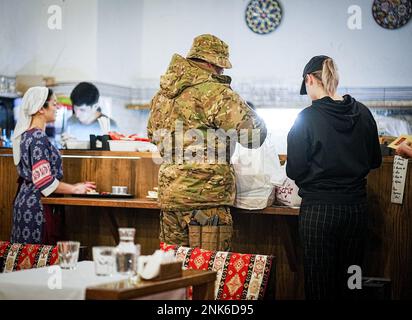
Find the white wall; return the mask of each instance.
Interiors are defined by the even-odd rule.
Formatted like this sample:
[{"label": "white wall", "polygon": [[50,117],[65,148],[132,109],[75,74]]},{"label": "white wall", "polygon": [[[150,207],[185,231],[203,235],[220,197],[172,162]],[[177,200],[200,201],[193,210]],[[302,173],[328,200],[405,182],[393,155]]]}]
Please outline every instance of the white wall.
[{"label": "white wall", "polygon": [[[17,73],[35,73],[54,76],[60,81],[90,80],[135,87],[143,79],[157,79],[165,70],[173,53],[186,54],[194,37],[202,33],[212,33],[220,37],[230,45],[231,57],[234,68],[226,72],[237,81],[250,81],[270,79],[281,85],[298,86],[304,65],[311,56],[318,54],[326,54],[335,58],[341,70],[341,85],[346,86],[412,86],[412,64],[410,57],[412,50],[412,21],[399,30],[385,30],[375,23],[371,14],[372,0],[280,0],[284,13],[282,24],[275,32],[264,36],[255,34],[248,29],[244,20],[244,13],[248,0],[31,0],[0,0],[0,74],[13,75]],[[52,31],[47,28],[47,7],[51,4],[60,4],[63,8],[63,31]],[[363,30],[353,32],[347,28],[348,6],[358,4],[363,9]]]},{"label": "white wall", "polygon": [[141,43],[143,27],[142,21],[143,11],[143,2],[134,0],[122,0],[118,1],[110,0],[98,0],[97,51],[97,62],[98,66],[96,79],[102,82],[126,86],[134,86],[137,82],[140,76],[142,48]]},{"label": "white wall", "polygon": [[[0,0],[0,15],[1,20],[0,37],[1,46],[7,50],[0,55],[0,73],[12,76],[16,74],[40,74],[57,77],[58,81],[91,80],[95,78],[97,67],[96,59],[97,39],[97,0],[72,0],[68,1],[56,0]],[[61,5],[63,14],[62,30],[50,30],[47,23],[50,16],[47,11],[50,5]]]},{"label": "white wall", "polygon": [[[145,0],[142,69],[142,76],[148,78],[163,73],[173,52],[186,54],[194,36],[203,33],[213,33],[220,37],[230,45],[231,58],[234,68],[227,72],[235,78],[249,80],[271,78],[287,85],[298,85],[304,65],[313,55],[326,54],[335,58],[341,70],[341,84],[347,86],[412,86],[412,63],[410,59],[412,48],[412,21],[399,30],[386,30],[377,25],[372,16],[372,0],[280,0],[284,13],[282,22],[278,29],[267,35],[257,35],[249,30],[244,20],[244,12],[249,0],[206,0]],[[348,7],[355,4],[362,8],[363,29],[359,31],[352,31],[347,28]]]},{"label": "white wall", "polygon": [[0,74],[14,76],[18,70],[24,69],[31,73],[35,72],[34,55],[33,50],[37,45],[34,33],[21,31],[24,30],[31,30],[35,24],[37,19],[35,15],[31,15],[32,7],[32,1],[28,0],[24,1],[20,0],[12,1],[0,0]]},{"label": "white wall", "polygon": [[[39,27],[38,37],[37,64],[37,70],[39,74],[55,76],[59,81],[90,80],[94,80],[97,70],[97,61],[96,57],[97,51],[97,0],[69,0],[71,1],[42,0],[42,5],[43,9],[40,16],[41,23]],[[47,12],[47,7],[53,4],[59,4],[62,6],[63,18],[62,30],[49,30],[47,26],[47,20],[50,15]]]}]

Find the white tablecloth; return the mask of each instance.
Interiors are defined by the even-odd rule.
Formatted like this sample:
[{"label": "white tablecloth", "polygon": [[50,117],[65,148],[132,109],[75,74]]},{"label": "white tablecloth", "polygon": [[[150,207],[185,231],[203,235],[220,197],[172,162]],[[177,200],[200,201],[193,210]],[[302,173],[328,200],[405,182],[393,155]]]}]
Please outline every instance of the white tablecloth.
[{"label": "white tablecloth", "polygon": [[48,267],[18,271],[10,273],[4,273],[0,274],[0,299],[19,299],[26,300],[37,299],[58,300],[62,299],[79,300],[85,299],[85,291],[86,287],[98,285],[117,281],[127,279],[127,276],[118,275],[108,276],[96,276],[94,270],[94,263],[91,261],[83,261],[78,263],[76,270],[64,270],[57,266]]},{"label": "white tablecloth", "polygon": [[[0,273],[0,300],[12,300],[16,299],[23,300],[85,300],[85,292],[87,287],[109,283],[127,279],[127,276],[117,274],[112,276],[96,276],[94,270],[94,263],[91,261],[83,261],[78,263],[76,270],[64,270],[57,266],[48,267],[18,271],[10,273]],[[176,290],[145,297],[145,299],[184,299],[184,289],[180,290]]]}]

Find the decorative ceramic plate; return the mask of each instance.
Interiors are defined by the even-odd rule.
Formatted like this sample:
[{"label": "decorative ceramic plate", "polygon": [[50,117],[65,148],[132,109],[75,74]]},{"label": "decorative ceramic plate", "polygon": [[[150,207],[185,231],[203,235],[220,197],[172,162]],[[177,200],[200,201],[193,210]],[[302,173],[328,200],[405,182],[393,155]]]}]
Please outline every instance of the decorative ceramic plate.
[{"label": "decorative ceramic plate", "polygon": [[247,26],[254,32],[258,34],[267,34],[274,31],[279,25],[281,21],[282,17],[282,10],[280,5],[278,1],[274,0],[251,0],[248,5],[245,12],[245,18]]},{"label": "decorative ceramic plate", "polygon": [[388,29],[397,29],[405,25],[410,19],[412,15],[412,0],[374,0],[372,10],[373,16],[376,22],[382,27]]}]

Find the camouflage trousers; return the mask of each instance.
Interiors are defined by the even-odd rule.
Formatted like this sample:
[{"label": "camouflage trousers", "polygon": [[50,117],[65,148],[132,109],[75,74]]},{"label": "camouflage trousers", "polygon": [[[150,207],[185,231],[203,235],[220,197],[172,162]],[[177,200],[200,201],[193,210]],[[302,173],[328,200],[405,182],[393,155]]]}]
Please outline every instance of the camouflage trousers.
[{"label": "camouflage trousers", "polygon": [[[169,244],[176,244],[182,246],[189,246],[189,228],[188,226],[192,218],[194,211],[199,212],[208,217],[212,217],[218,214],[219,220],[219,225],[233,225],[233,221],[230,212],[230,208],[226,206],[212,208],[195,210],[189,211],[161,211],[160,216],[160,241]],[[231,242],[229,240],[228,247],[224,250],[229,250],[231,246]]]}]

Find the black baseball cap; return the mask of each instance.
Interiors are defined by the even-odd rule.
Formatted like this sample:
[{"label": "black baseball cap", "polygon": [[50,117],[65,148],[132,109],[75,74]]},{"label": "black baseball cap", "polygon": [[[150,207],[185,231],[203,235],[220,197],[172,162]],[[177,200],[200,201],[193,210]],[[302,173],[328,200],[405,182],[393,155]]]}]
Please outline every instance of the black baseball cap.
[{"label": "black baseball cap", "polygon": [[330,57],[322,55],[321,55],[311,58],[311,59],[306,65],[303,72],[303,79],[300,91],[301,96],[302,95],[306,95],[307,93],[305,83],[306,74],[307,75],[314,72],[319,71],[323,69],[323,62]]}]

